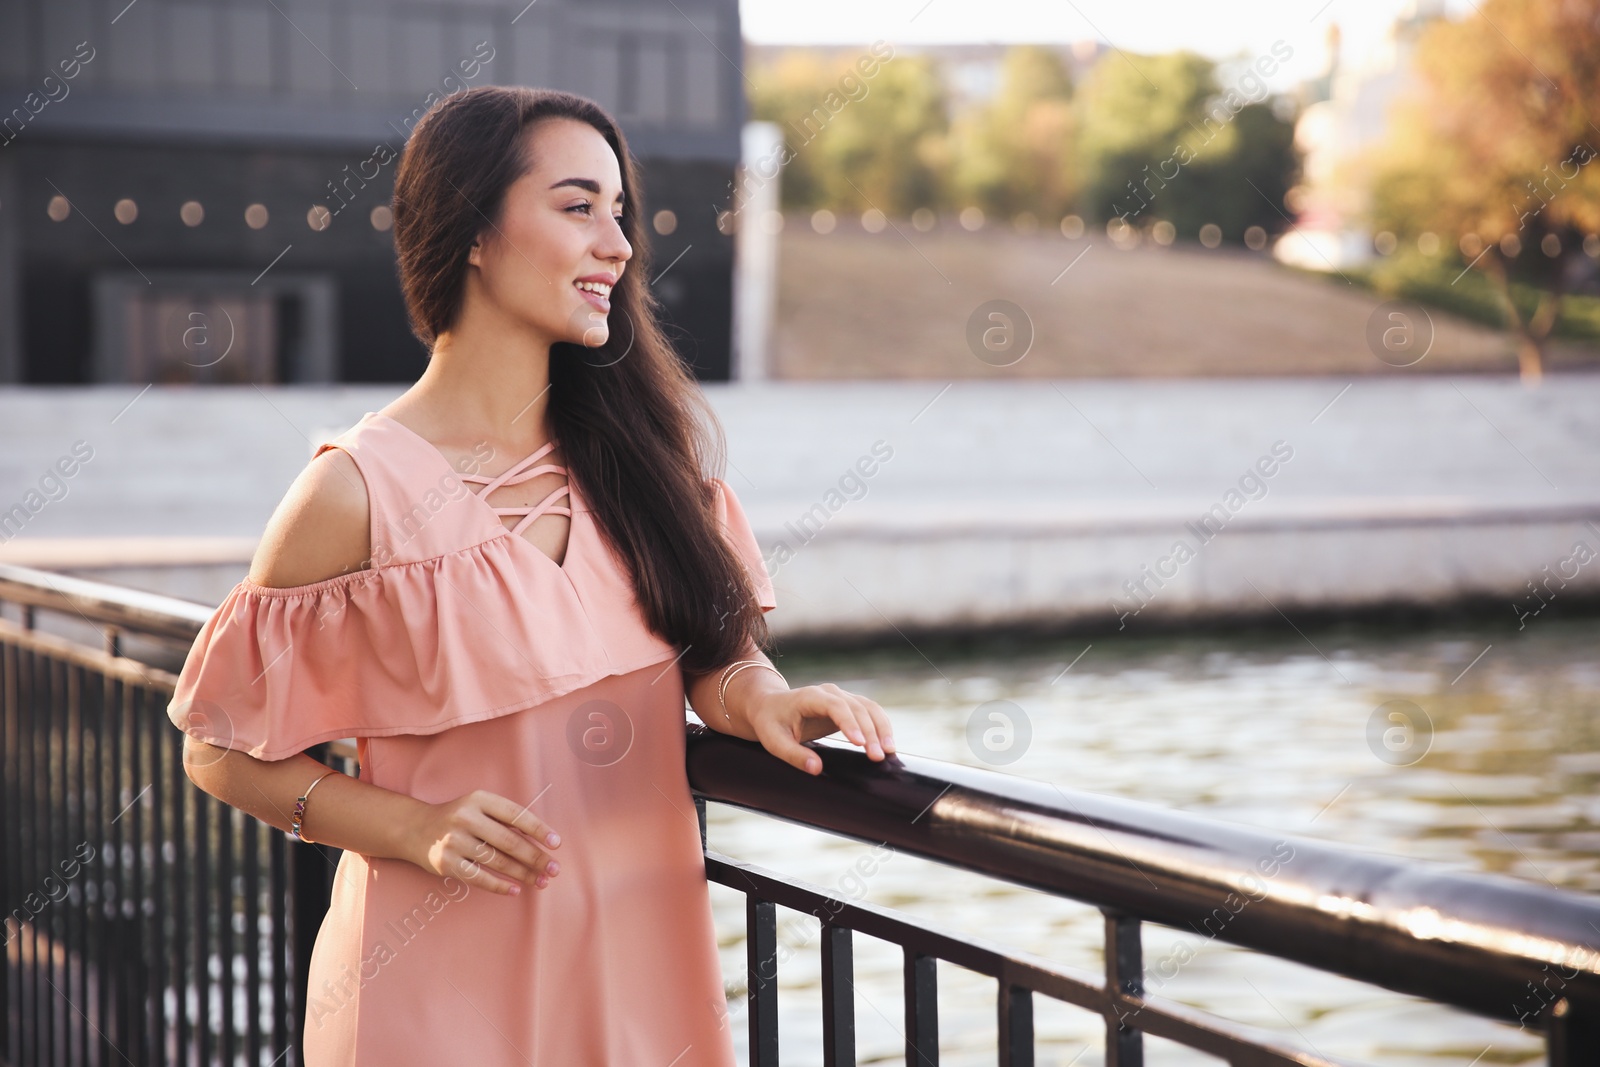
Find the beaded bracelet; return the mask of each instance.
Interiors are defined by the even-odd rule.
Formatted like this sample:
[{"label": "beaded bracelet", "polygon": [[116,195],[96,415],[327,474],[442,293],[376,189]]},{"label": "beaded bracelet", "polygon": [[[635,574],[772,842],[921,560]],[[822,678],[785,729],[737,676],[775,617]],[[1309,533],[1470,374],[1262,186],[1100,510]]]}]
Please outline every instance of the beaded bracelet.
[{"label": "beaded bracelet", "polygon": [[754,666],[771,670],[783,679],[781,672],[767,662],[760,660],[745,660],[736,662],[723,669],[718,691],[719,705],[725,718],[731,723],[731,718],[727,711],[725,703],[725,691],[733,676],[745,668]]},{"label": "beaded bracelet", "polygon": [[325,778],[339,772],[335,770],[330,770],[325,774],[318,777],[297,800],[291,821],[292,827],[289,836],[300,841],[311,843],[302,833],[303,818],[305,811],[307,799],[316,785]]}]

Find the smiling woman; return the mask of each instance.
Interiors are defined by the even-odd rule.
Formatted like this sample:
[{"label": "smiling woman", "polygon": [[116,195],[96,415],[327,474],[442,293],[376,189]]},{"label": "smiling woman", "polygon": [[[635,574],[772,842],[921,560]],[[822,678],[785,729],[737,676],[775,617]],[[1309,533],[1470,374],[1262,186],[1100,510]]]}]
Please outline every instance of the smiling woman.
[{"label": "smiling woman", "polygon": [[[168,714],[186,733],[185,768],[199,787],[275,826],[344,851],[311,962],[303,1048],[308,1066],[404,1063],[731,1064],[734,1060],[698,829],[684,764],[685,698],[708,727],[755,742],[796,769],[820,774],[821,760],[803,743],[839,730],[879,761],[894,751],[882,707],[829,683],[790,689],[762,651],[774,590],[740,501],[721,475],[720,427],[662,335],[648,288],[639,186],[622,132],[597,104],[564,92],[483,86],[446,98],[420,120],[397,169],[393,213],[400,278],[413,331],[431,349],[428,369],[401,397],[322,446],[273,515],[251,569],[200,632],[181,673]],[[311,744],[355,737],[361,776],[336,775],[303,753]]]}]

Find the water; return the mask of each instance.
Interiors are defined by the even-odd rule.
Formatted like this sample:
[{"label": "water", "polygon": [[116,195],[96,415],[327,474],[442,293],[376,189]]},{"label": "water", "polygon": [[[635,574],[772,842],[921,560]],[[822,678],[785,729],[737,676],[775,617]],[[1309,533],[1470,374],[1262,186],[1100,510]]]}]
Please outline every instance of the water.
[{"label": "water", "polygon": [[[1147,801],[1220,819],[1468,870],[1492,871],[1590,893],[1600,886],[1600,617],[1544,617],[1520,631],[1498,619],[1431,627],[1344,625],[1296,632],[1289,627],[1149,639],[1119,634],[943,648],[928,643],[849,655],[790,654],[779,662],[793,686],[831,681],[879,702],[890,715],[901,751],[986,767],[967,745],[967,721],[978,704],[1007,699],[1023,709],[1033,728],[1031,744],[1006,773]],[[1143,944],[1151,990],[1266,1032],[1289,1045],[1360,1062],[1433,1067],[1544,1062],[1538,1034],[1148,924]],[[712,803],[708,808],[708,841],[718,850],[948,927],[1100,973],[1102,917],[1092,908],[922,861]],[[817,921],[780,907],[780,1040],[785,1064],[822,1064]],[[900,950],[857,935],[855,949],[859,1062],[903,1063]],[[996,1063],[994,982],[940,963],[941,1062],[952,1067]],[[1103,1026],[1098,1016],[1035,997],[1040,1065],[1101,1064]],[[713,884],[712,891],[739,1052],[745,1052],[743,895]],[[1413,710],[1418,729],[1368,743],[1373,710],[1394,700],[1410,701],[1431,720],[1432,736]],[[1215,1064],[1213,1059],[1147,1037],[1147,1059],[1154,1065]],[[1164,983],[1152,973],[1161,960],[1183,960],[1182,944],[1195,954]]]}]

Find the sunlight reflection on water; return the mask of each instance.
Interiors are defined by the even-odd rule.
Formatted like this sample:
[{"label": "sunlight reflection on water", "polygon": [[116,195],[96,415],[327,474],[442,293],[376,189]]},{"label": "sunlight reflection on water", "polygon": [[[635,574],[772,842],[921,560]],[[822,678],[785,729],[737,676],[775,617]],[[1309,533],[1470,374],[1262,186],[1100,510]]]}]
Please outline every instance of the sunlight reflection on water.
[{"label": "sunlight reflection on water", "polygon": [[[792,686],[831,681],[878,701],[890,715],[900,750],[955,763],[989,767],[968,745],[968,720],[984,701],[1010,700],[1027,716],[1033,736],[1024,753],[999,771],[1085,790],[1131,797],[1220,819],[1469,870],[1492,871],[1592,893],[1600,885],[1600,618],[1547,618],[1519,633],[1490,621],[1427,629],[1349,625],[1296,633],[1267,630],[1151,638],[1116,635],[879,651],[851,655],[791,654],[779,661]],[[1148,924],[1144,944],[1148,988],[1330,1057],[1404,1065],[1542,1062],[1542,1043],[1534,1033]],[[955,929],[1097,972],[1101,969],[1101,916],[1094,908],[921,861],[714,804],[707,807],[712,848]],[[822,1064],[817,920],[779,908],[781,1039],[785,1064]],[[858,1062],[903,1062],[901,956],[897,948],[855,937]],[[940,963],[941,1063],[955,1067],[995,1063],[994,985],[988,980]],[[1099,1017],[1035,997],[1038,1064],[1100,1064],[1103,1032]],[[738,1049],[745,1053],[743,895],[711,886]],[[1380,704],[1406,700],[1424,711],[1433,728],[1409,739],[1427,754],[1386,762],[1369,742],[1369,721]],[[1152,1063],[1215,1064],[1214,1060],[1147,1037]]]}]

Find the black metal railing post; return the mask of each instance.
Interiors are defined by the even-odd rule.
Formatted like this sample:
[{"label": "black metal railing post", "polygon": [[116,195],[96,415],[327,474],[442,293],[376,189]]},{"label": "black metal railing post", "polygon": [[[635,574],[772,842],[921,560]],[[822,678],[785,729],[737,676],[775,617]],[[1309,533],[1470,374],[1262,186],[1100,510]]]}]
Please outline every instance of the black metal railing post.
[{"label": "black metal railing post", "polygon": [[[303,1032],[306,1009],[315,994],[309,987],[310,966],[317,935],[330,903],[336,868],[340,851],[313,841],[296,841],[286,837],[291,858],[294,904],[292,916],[293,970],[292,1018],[297,1062],[304,1063]],[[305,754],[323,763],[329,762],[330,744],[324,743],[306,749]]]},{"label": "black metal railing post", "polygon": [[746,916],[748,1004],[748,1029],[751,1067],[778,1067],[779,1061],[775,903],[752,896],[747,898]]},{"label": "black metal railing post", "polygon": [[1028,987],[1010,984],[1003,975],[998,982],[999,1067],[1034,1067],[1033,994]]},{"label": "black metal railing post", "polygon": [[905,1057],[907,1067],[939,1067],[937,983],[937,959],[917,952],[909,947],[904,951],[904,991],[906,1048]]},{"label": "black metal railing post", "polygon": [[1142,1031],[1127,1024],[1125,1016],[1129,1009],[1137,1010],[1137,1005],[1127,1005],[1123,997],[1141,1001],[1144,997],[1141,924],[1138,919],[1111,911],[1104,911],[1106,988],[1113,1012],[1106,1016],[1106,1044],[1105,1067],[1143,1067]]},{"label": "black metal railing post", "polygon": [[1547,1067],[1593,1067],[1600,1062],[1600,1020],[1594,1012],[1579,1013],[1568,999],[1562,998],[1550,1005],[1546,1012],[1547,1046]]},{"label": "black metal railing post", "polygon": [[851,929],[824,921],[821,932],[824,1067],[856,1067],[852,934]]}]

